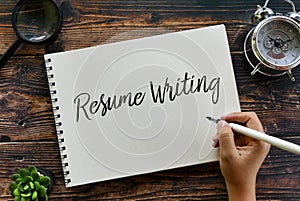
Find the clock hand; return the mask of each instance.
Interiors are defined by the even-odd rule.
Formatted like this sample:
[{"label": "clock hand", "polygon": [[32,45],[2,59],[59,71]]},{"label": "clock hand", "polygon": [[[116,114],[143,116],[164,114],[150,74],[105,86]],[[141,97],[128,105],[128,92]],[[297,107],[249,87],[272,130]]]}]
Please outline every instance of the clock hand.
[{"label": "clock hand", "polygon": [[275,39],[271,38],[273,37],[267,36],[271,41],[275,42]]},{"label": "clock hand", "polygon": [[282,48],[280,48],[284,51],[288,50],[289,48],[289,41],[290,43],[293,39],[294,41],[294,38],[290,39],[289,39],[285,41],[283,41],[282,46]]},{"label": "clock hand", "polygon": [[293,40],[295,39],[293,38],[291,39],[289,39],[283,42],[283,44],[285,44],[292,41]]}]

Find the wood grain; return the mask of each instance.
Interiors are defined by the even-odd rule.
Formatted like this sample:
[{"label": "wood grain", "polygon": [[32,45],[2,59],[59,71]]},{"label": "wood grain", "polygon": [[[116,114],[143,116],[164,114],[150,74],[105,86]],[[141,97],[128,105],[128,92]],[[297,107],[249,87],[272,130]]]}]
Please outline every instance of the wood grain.
[{"label": "wood grain", "polygon": [[[300,69],[295,68],[293,71],[296,81],[292,83],[287,76],[276,78],[270,78],[260,75],[250,76],[251,70],[245,60],[242,47],[244,39],[251,26],[250,18],[258,3],[262,5],[264,1],[228,0],[221,1],[213,0],[209,1],[201,0],[142,0],[138,1],[110,0],[58,0],[57,2],[63,15],[63,27],[57,39],[44,44],[35,45],[24,43],[0,71],[0,200],[13,200],[8,191],[11,175],[20,167],[25,167],[30,164],[34,164],[52,171],[57,178],[49,200],[227,200],[227,194],[224,182],[217,162],[120,179],[65,189],[63,182],[63,177],[45,68],[43,62],[43,54],[64,51],[147,36],[225,23],[227,31],[241,105],[242,111],[255,111],[261,119],[266,132],[275,136],[300,144],[300,126],[299,122],[300,98]],[[283,151],[276,148],[272,148],[259,173],[257,181],[257,200],[300,200],[300,157]],[[12,10],[17,1],[13,0],[0,1],[0,54],[4,53],[16,38],[10,20]],[[272,0],[269,5],[277,12],[290,12],[290,6],[282,0]],[[298,1],[295,6],[300,6]]]}]

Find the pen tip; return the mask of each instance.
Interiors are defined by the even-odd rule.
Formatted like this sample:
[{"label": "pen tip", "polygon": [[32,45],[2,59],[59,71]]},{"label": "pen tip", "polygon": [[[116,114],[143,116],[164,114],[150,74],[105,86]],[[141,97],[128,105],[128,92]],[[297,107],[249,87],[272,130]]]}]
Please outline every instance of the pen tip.
[{"label": "pen tip", "polygon": [[207,116],[206,118],[210,121],[217,123],[221,120],[219,119],[215,119],[211,117]]}]

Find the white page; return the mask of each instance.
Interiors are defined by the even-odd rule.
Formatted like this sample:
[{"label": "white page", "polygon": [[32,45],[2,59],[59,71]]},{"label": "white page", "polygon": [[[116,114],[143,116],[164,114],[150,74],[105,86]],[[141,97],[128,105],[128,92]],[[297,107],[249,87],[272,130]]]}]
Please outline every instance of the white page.
[{"label": "white page", "polygon": [[[48,67],[52,65],[52,70],[47,73],[55,78],[49,78],[49,82],[55,82],[55,86],[49,88],[57,93],[52,94],[52,98],[57,98],[58,102],[53,105],[59,105],[59,110],[53,113],[61,115],[57,122],[62,122],[62,126],[58,126],[57,130],[63,130],[63,134],[57,137],[65,139],[59,146],[67,148],[60,153],[67,154],[67,158],[62,160],[63,164],[68,163],[64,170],[69,172],[64,179],[69,179],[71,183],[66,183],[67,187],[89,183],[162,170],[214,161],[218,159],[217,150],[212,147],[212,138],[216,133],[215,125],[206,120],[206,116],[218,117],[229,112],[240,111],[239,101],[224,24],[210,27],[173,33],[104,45],[84,49],[45,55],[45,60],[51,58],[51,63],[46,62]],[[110,111],[106,103],[109,97],[112,102],[115,96],[117,101]],[[161,91],[161,97],[157,96],[159,87]],[[162,95],[165,88],[165,96]],[[120,95],[123,98],[120,103]]]}]

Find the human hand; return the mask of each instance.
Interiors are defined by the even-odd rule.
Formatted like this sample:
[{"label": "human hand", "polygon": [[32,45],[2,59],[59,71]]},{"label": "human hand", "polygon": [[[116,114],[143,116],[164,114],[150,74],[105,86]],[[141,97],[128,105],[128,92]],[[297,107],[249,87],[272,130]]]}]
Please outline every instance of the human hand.
[{"label": "human hand", "polygon": [[258,171],[269,151],[270,145],[264,142],[233,132],[231,128],[227,122],[235,122],[264,133],[263,128],[257,116],[254,112],[238,112],[236,113],[232,113],[222,117],[217,126],[217,135],[214,139],[214,147],[220,147],[220,167],[226,183],[229,199],[230,201],[239,200],[247,201],[248,200],[256,200],[255,189],[256,178]]}]

